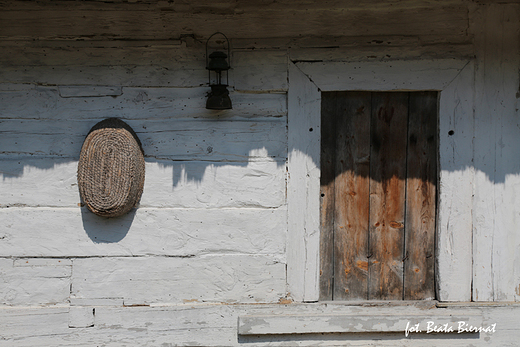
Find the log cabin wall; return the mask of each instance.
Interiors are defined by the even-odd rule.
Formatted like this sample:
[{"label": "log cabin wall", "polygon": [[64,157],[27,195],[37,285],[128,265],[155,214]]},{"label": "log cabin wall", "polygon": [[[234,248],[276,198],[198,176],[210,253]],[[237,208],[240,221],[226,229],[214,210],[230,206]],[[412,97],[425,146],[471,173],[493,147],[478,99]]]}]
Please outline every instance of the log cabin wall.
[{"label": "log cabin wall", "polygon": [[[0,346],[153,345],[261,346],[266,345],[365,345],[375,338],[384,346],[420,346],[428,338],[428,345],[481,345],[485,346],[514,345],[520,332],[515,320],[520,311],[520,189],[520,113],[520,4],[516,1],[344,1],[113,1],[0,1],[0,301]],[[290,209],[308,209],[304,195],[297,206],[289,204],[291,138],[293,129],[311,130],[303,116],[298,126],[288,120],[290,89],[300,82],[289,73],[303,64],[387,62],[405,66],[408,61],[424,61],[424,70],[437,59],[469,62],[471,87],[458,92],[454,108],[463,109],[464,116],[439,127],[439,197],[444,212],[437,219],[437,258],[451,260],[437,263],[437,301],[368,304],[311,303],[304,293],[312,281],[304,276],[306,265],[294,261],[295,248],[313,241],[318,230],[305,230],[309,238],[294,239]],[[75,176],[82,143],[91,126],[108,117],[120,117],[135,130],[142,143],[146,162],[145,188],[138,208],[119,219],[101,219],[81,205]],[[224,32],[231,40],[230,95],[234,109],[227,111],[206,111],[207,73],[205,66],[205,40],[216,31]],[[496,323],[496,333],[422,335],[418,341],[404,335],[407,322],[454,322],[458,320],[486,327]],[[403,67],[400,77],[410,72]]]}]

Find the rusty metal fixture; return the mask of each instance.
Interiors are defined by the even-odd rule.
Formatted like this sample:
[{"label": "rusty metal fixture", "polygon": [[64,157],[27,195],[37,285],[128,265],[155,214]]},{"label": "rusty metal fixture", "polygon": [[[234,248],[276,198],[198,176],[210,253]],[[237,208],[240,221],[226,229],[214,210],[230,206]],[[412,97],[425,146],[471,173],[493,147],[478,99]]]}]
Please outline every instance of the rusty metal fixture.
[{"label": "rusty metal fixture", "polygon": [[[230,57],[230,48],[229,41],[223,33],[217,32],[209,37],[206,43],[206,68],[208,71],[209,84],[212,90],[207,94],[208,98],[206,105],[207,109],[221,110],[226,109],[231,109],[232,105],[227,88],[228,84],[228,70],[230,69],[230,65],[226,59]],[[208,55],[208,47],[210,40],[216,35],[220,35],[224,37],[227,47],[228,54],[220,51],[215,51]],[[226,80],[223,85],[222,74],[225,70],[226,74]],[[214,75],[212,79],[212,74]]]},{"label": "rusty metal fixture", "polygon": [[144,154],[138,137],[129,125],[117,118],[109,118],[96,124],[87,135],[82,147],[78,164],[78,184],[81,199],[90,211],[97,215],[107,217],[118,217],[130,211],[139,201],[144,187],[145,169]]}]

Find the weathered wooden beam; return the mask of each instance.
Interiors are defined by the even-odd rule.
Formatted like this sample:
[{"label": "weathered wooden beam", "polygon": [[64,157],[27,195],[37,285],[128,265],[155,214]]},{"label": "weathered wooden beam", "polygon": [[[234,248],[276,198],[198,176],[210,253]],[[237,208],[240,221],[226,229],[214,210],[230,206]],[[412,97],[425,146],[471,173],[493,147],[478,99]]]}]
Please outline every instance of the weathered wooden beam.
[{"label": "weathered wooden beam", "polygon": [[70,283],[72,271],[71,261],[67,259],[12,259],[0,258],[0,271],[2,274],[2,286],[0,286],[0,303],[3,305],[20,305],[24,306],[35,305],[66,304],[70,293]]},{"label": "weathered wooden beam", "polygon": [[[146,172],[144,192],[140,201],[140,207],[173,208],[273,208],[282,206],[285,202],[285,161],[255,161],[248,163],[230,163],[199,161],[148,160],[146,164]],[[54,158],[4,158],[0,162],[0,186],[3,193],[0,199],[0,207],[16,206],[35,207],[41,206],[54,207],[76,207],[80,202],[77,180],[77,160]]]},{"label": "weathered wooden beam", "polygon": [[286,209],[256,209],[252,208],[208,209],[163,209],[141,208],[117,219],[109,219],[96,216],[84,208],[11,208],[0,208],[0,215],[3,223],[0,229],[0,257],[94,257],[117,256],[141,256],[152,255],[178,257],[188,257],[203,254],[241,253],[250,255],[269,254],[284,255],[286,235],[285,230],[287,214]]},{"label": "weathered wooden beam", "polygon": [[[194,11],[190,9],[186,12],[163,10],[139,10],[127,11],[123,10],[105,11],[102,6],[87,11],[77,10],[68,6],[36,8],[30,11],[24,10],[4,11],[0,12],[0,20],[3,24],[0,30],[0,38],[21,39],[31,38],[48,39],[100,38],[123,39],[165,39],[178,38],[184,34],[193,34],[204,39],[217,31],[225,32],[231,38],[244,38],[263,37],[338,36],[385,35],[445,35],[451,37],[465,36],[468,25],[468,10],[465,4],[451,4],[411,6],[409,2],[407,6],[390,6],[374,11],[372,6],[368,8],[339,8],[332,6],[310,10],[300,5],[298,9],[290,8],[271,8],[267,6],[250,9],[227,9],[223,11]],[[327,25],[323,25],[323,18],[326,18]]]},{"label": "weathered wooden beam", "polygon": [[[159,120],[127,121],[137,133],[143,147],[145,157],[158,159],[183,160],[198,160],[246,162],[250,160],[272,158],[286,158],[286,122],[282,119],[275,119],[271,121],[222,121],[217,119],[207,120],[181,120],[169,121]],[[47,120],[43,122],[38,120],[22,120],[9,119],[0,121],[0,147],[3,153],[24,156],[31,155],[77,158],[86,135],[97,120],[79,120],[73,119],[66,122],[55,120]]]},{"label": "weathered wooden beam", "polygon": [[518,228],[518,207],[520,202],[518,192],[520,166],[517,153],[520,145],[520,128],[518,104],[520,80],[518,70],[520,63],[520,6],[516,4],[507,5],[491,4],[477,7],[474,17],[474,26],[477,57],[475,79],[475,112],[474,161],[475,173],[473,219],[473,301],[515,301],[520,299],[520,260]]},{"label": "weathered wooden beam", "polygon": [[430,315],[412,315],[405,317],[393,316],[377,314],[371,315],[338,315],[297,315],[293,316],[289,315],[239,316],[238,331],[238,335],[277,335],[300,334],[345,333],[400,333],[404,334],[407,328],[411,326],[417,326],[420,331],[425,334],[428,330],[429,322],[433,322],[439,326],[446,324],[453,328],[453,334],[458,334],[457,328],[458,322],[463,321],[473,326],[482,326],[482,317],[478,314],[469,314],[461,316],[454,316],[450,315],[442,316],[436,316],[434,321]]},{"label": "weathered wooden beam", "polygon": [[[285,93],[241,93],[231,91],[230,95],[233,105],[233,110],[215,111],[206,109],[206,95],[210,87],[184,88],[126,87],[122,87],[122,94],[114,98],[106,94],[113,94],[112,89],[117,90],[122,86],[101,86],[95,85],[77,86],[61,85],[53,87],[30,84],[19,84],[6,83],[0,85],[0,119],[53,119],[66,121],[72,119],[94,119],[116,117],[127,119],[194,119],[219,120],[234,120],[244,118],[259,118],[266,121],[271,117],[281,118],[287,115],[287,100]],[[61,97],[59,93],[72,87],[79,95],[93,94],[93,90],[99,87],[103,88],[99,92],[104,94],[97,97],[75,96]],[[30,99],[31,103],[26,102]]]},{"label": "weathered wooden beam", "polygon": [[[275,256],[262,255],[224,254],[222,255],[209,255],[191,258],[151,257],[111,258],[88,258],[74,259],[72,279],[71,296],[81,298],[123,297],[125,306],[155,303],[211,302],[218,303],[273,303],[286,296],[285,263]],[[168,247],[167,240],[163,246]]]}]

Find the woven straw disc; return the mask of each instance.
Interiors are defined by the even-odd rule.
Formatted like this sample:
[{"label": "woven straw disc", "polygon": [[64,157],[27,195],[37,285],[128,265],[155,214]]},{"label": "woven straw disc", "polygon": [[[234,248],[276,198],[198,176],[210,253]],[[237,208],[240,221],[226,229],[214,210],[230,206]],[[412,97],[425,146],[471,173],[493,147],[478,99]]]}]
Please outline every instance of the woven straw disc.
[{"label": "woven straw disc", "polygon": [[137,204],[143,191],[145,172],[145,163],[140,141],[134,131],[124,122],[114,117],[100,122],[91,129],[84,142],[81,151],[78,166],[78,184],[81,198],[90,211],[100,216],[109,217],[116,217],[125,214]]}]

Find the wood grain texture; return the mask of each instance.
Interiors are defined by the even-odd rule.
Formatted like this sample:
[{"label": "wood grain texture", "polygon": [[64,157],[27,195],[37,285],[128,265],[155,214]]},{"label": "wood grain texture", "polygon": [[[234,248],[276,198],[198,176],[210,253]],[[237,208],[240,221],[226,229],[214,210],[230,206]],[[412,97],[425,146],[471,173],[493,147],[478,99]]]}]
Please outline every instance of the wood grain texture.
[{"label": "wood grain texture", "polygon": [[320,164],[320,300],[332,300],[335,283],[334,276],[334,265],[335,261],[334,250],[335,237],[334,233],[335,215],[335,176],[337,123],[336,110],[336,92],[321,93],[321,141]]},{"label": "wood grain texture", "polygon": [[472,275],[472,226],[473,189],[475,172],[472,164],[473,156],[473,145],[474,123],[473,111],[474,89],[474,65],[471,61],[450,84],[440,93],[439,120],[439,188],[437,232],[437,287],[438,299],[444,301],[471,301]]},{"label": "wood grain texture", "polygon": [[[267,6],[253,5],[243,9],[225,6],[214,9],[207,7],[193,9],[188,3],[181,4],[181,10],[176,10],[177,2],[171,6],[131,10],[123,10],[135,5],[121,4],[112,10],[105,11],[105,4],[99,4],[87,10],[75,9],[63,1],[59,6],[34,6],[31,11],[21,6],[19,10],[13,9],[1,12],[0,19],[4,24],[0,32],[2,38],[20,38],[37,37],[41,39],[56,39],[84,37],[91,39],[101,38],[120,39],[177,39],[183,34],[196,34],[197,38],[206,38],[218,30],[230,34],[232,38],[280,37],[282,32],[284,37],[315,36],[409,35],[443,35],[449,37],[457,37],[465,35],[468,27],[468,15],[467,6],[456,3],[436,5],[427,4],[413,5],[409,3],[404,6],[386,6],[375,12],[371,7],[317,6],[313,5],[311,10],[301,6]],[[325,17],[328,25],[322,25]],[[438,21],[442,21],[443,25],[439,26]]]},{"label": "wood grain texture", "polygon": [[[416,59],[428,60],[463,59],[470,59],[474,52],[474,48],[470,42],[450,43],[442,44],[432,38],[434,43],[430,44],[424,41],[429,39],[407,36],[386,36],[377,38],[363,37],[353,37],[343,38],[339,37],[327,38],[303,38],[292,46],[289,50],[289,56],[292,61],[300,61],[349,62],[353,63],[360,62],[381,62],[385,61],[398,63],[403,59],[411,60]],[[354,75],[357,71],[351,71]]]},{"label": "wood grain texture", "polygon": [[[222,111],[206,110],[205,105],[206,99],[205,94],[209,91],[209,87],[181,88],[123,87],[121,96],[113,97],[109,96],[89,97],[61,97],[60,91],[73,87],[78,93],[87,94],[98,86],[40,86],[21,84],[6,83],[0,85],[0,119],[50,119],[69,120],[73,114],[75,120],[107,118],[117,116],[128,120],[147,119],[202,119],[211,120],[215,119],[226,120],[261,118],[265,119],[285,117],[287,113],[287,106],[286,93],[240,93],[231,91],[230,95],[234,109]],[[29,98],[31,103],[26,103]]]},{"label": "wood grain texture", "polygon": [[323,91],[349,90],[368,91],[400,91],[423,90],[443,90],[456,78],[458,74],[467,64],[467,59],[444,59],[426,60],[419,59],[415,60],[345,62],[341,61],[335,62],[297,62],[298,67],[308,75],[311,80]]},{"label": "wood grain texture", "polygon": [[438,98],[436,92],[410,92],[409,109],[407,154],[405,231],[404,284],[404,300],[431,299],[435,298],[434,274],[435,252],[436,204],[437,169],[437,108]]},{"label": "wood grain texture", "polygon": [[475,14],[474,32],[477,36],[475,40],[477,54],[475,80],[475,120],[474,155],[475,175],[473,217],[473,301],[509,301],[518,300],[520,296],[520,273],[517,268],[520,261],[518,227],[518,191],[520,164],[518,160],[518,148],[520,144],[519,112],[520,80],[517,71],[520,64],[520,6],[516,4],[500,5],[496,4],[480,5]]},{"label": "wood grain texture", "polygon": [[234,51],[231,63],[233,68],[234,82],[235,91],[287,91],[288,85],[287,76],[288,72],[287,65],[287,52],[284,50],[248,50],[244,51]]},{"label": "wood grain texture", "polygon": [[334,273],[335,279],[334,300],[343,300],[368,299],[368,238],[369,206],[370,142],[371,92],[352,92],[350,93],[338,93],[334,112],[337,130],[336,139],[335,188],[334,248],[335,258]]},{"label": "wood grain texture", "polygon": [[[146,157],[153,157],[157,159],[181,159],[186,160],[203,159],[245,162],[249,160],[286,157],[286,122],[282,119],[273,119],[273,121],[217,121],[217,119],[201,120],[186,120],[168,121],[158,120],[128,121],[129,125],[134,129],[141,142]],[[8,119],[0,121],[0,147],[3,153],[20,156],[51,156],[73,158],[77,158],[86,135],[90,129],[99,120],[78,120],[72,119],[67,122],[56,120],[48,120],[44,122],[36,120],[27,120]]]},{"label": "wood grain texture", "polygon": [[372,95],[371,135],[372,142],[370,160],[370,214],[369,237],[369,299],[403,299],[403,257],[404,235],[406,157],[408,107],[408,93],[377,93]]},{"label": "wood grain texture", "polygon": [[[345,92],[325,92],[322,96],[322,129],[326,129],[322,134],[322,194],[327,190],[334,190],[334,198],[322,199],[321,212],[322,218],[321,225],[327,236],[322,238],[322,262],[333,260],[334,274],[322,279],[323,289],[333,288],[332,294],[322,290],[323,297],[336,300],[365,300],[370,298],[370,291],[380,290],[371,299],[385,298],[414,300],[434,298],[434,249],[436,205],[436,180],[437,92],[397,93]],[[333,176],[329,171],[332,163],[336,168]],[[330,264],[322,264],[322,268],[330,268]],[[404,270],[402,264],[410,264]],[[370,266],[374,271],[369,274]],[[333,236],[329,235],[332,228]]]},{"label": "wood grain texture", "polygon": [[[407,83],[407,88],[414,90],[435,89],[441,90],[439,116],[440,137],[439,148],[440,175],[438,225],[438,270],[437,278],[439,299],[471,301],[472,253],[471,248],[472,240],[472,192],[474,172],[472,166],[472,142],[474,118],[472,116],[474,64],[467,60],[449,60],[433,63],[426,61],[421,62],[412,60],[393,64],[366,62],[360,62],[354,65],[342,63],[298,62],[297,66],[303,72],[323,91],[339,90],[354,90],[361,88],[368,90],[398,90],[394,78],[406,77],[406,81],[401,79],[401,83]],[[459,129],[458,136],[452,136],[447,133],[453,129]],[[358,72],[359,78],[350,78],[351,75]],[[415,79],[408,78],[411,71]],[[375,65],[377,74],[372,69]]]},{"label": "wood grain texture", "polygon": [[[132,87],[194,88],[203,87],[208,88],[208,74],[205,68],[205,47],[201,42],[189,47],[179,41],[160,41],[152,40],[124,42],[102,41],[94,43],[74,41],[47,41],[39,44],[29,43],[25,45],[10,41],[0,41],[0,47],[6,52],[0,58],[0,64],[5,66],[0,73],[0,81],[14,83],[37,83],[45,85],[72,85],[80,90],[74,94],[86,96],[93,93],[87,87],[94,85],[99,89],[103,87],[107,95],[118,95],[117,91],[106,90],[107,87],[121,88],[119,86]],[[232,91],[251,92],[282,92],[287,90],[287,51],[277,49],[257,51],[249,50],[232,50],[230,61],[231,68],[228,82]],[[62,96],[70,97],[71,89],[63,86]],[[184,90],[169,90],[174,94],[186,94]]]},{"label": "wood grain texture", "polygon": [[319,215],[320,203],[320,171],[318,166],[320,161],[320,122],[321,94],[317,87],[294,64],[290,63],[289,70],[291,85],[288,92],[288,160],[287,167],[288,171],[287,188],[288,224],[287,253],[287,276],[288,290],[292,298],[297,301],[317,301],[319,297],[319,275],[320,219]]}]

